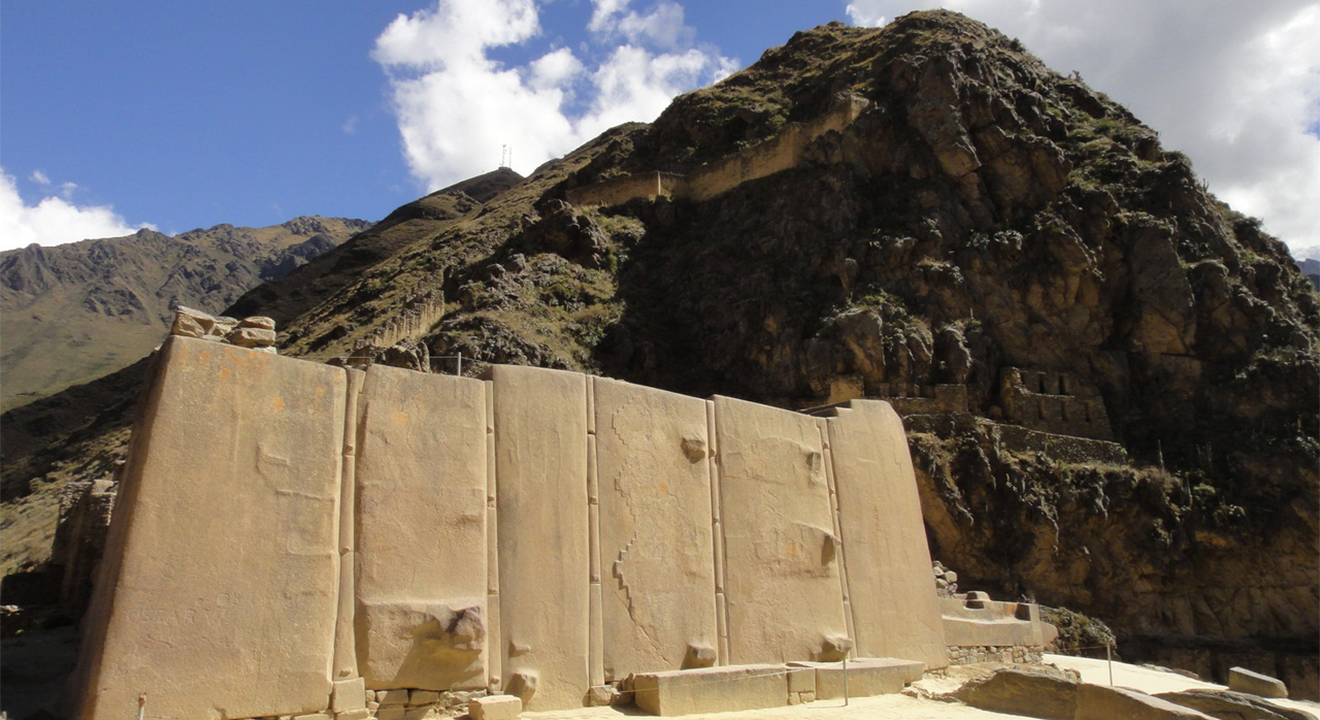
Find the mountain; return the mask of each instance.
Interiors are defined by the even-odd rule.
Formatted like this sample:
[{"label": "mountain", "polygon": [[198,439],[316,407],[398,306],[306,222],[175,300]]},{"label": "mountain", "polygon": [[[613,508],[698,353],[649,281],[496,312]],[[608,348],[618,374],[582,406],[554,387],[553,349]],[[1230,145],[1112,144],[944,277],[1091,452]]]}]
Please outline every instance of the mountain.
[{"label": "mountain", "polygon": [[85,382],[137,360],[158,344],[176,305],[182,304],[219,312],[250,287],[284,275],[333,248],[371,225],[365,221],[336,218],[300,217],[272,227],[246,228],[224,224],[171,237],[148,229],[120,238],[90,240],[52,247],[30,246],[0,253],[0,311],[4,317],[4,340],[0,363],[4,369],[3,406],[5,410],[80,382]]},{"label": "mountain", "polygon": [[1299,268],[1303,274],[1311,283],[1316,290],[1320,290],[1320,259],[1309,257],[1296,262]]},{"label": "mountain", "polygon": [[[622,125],[484,199],[451,189],[421,199],[316,262],[248,293],[230,314],[268,313],[281,321],[281,352],[320,360],[381,350],[405,329],[433,356],[462,354],[469,375],[488,363],[532,364],[598,373],[694,395],[717,393],[799,409],[860,395],[891,399],[906,420],[933,555],[958,572],[960,586],[1082,611],[1111,623],[1128,655],[1216,675],[1235,663],[1273,672],[1306,694],[1318,692],[1320,504],[1320,302],[1280,241],[1206,192],[1185,156],[1162,148],[1157,133],[1082,81],[1052,72],[1016,41],[954,12],[911,13],[878,30],[829,25],[798,34],[742,72],[677,99],[654,123]],[[8,412],[0,423],[7,449],[20,434],[29,450],[4,458],[5,569],[43,558],[41,526],[62,483],[110,477],[119,461],[140,368]]]}]

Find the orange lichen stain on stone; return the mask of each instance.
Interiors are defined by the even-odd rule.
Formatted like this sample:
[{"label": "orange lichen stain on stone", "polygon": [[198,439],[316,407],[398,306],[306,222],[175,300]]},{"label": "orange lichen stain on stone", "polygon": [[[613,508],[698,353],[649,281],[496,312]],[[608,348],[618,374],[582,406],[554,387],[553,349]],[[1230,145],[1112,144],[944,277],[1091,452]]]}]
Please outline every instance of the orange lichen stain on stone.
[{"label": "orange lichen stain on stone", "polygon": [[788,547],[788,553],[790,557],[795,558],[798,556],[798,547],[796,543],[790,543]]},{"label": "orange lichen stain on stone", "polygon": [[271,402],[273,409],[277,412],[282,412],[285,406],[285,402],[283,398],[277,395],[278,396],[273,397]]},{"label": "orange lichen stain on stone", "polygon": [[232,373],[230,369],[226,367],[219,368],[218,374],[221,379],[225,379],[229,378]]},{"label": "orange lichen stain on stone", "polygon": [[660,488],[663,493],[669,493],[668,483],[663,481],[660,484]]},{"label": "orange lichen stain on stone", "polygon": [[393,420],[396,425],[405,425],[409,423],[409,417],[407,413],[400,411],[395,411],[393,414]]}]

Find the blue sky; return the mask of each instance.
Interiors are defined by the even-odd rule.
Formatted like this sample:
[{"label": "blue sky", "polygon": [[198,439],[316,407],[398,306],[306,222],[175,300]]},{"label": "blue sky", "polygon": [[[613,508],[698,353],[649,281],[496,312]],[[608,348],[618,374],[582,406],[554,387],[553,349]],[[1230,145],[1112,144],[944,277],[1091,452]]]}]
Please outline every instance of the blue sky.
[{"label": "blue sky", "polygon": [[1320,137],[1320,3],[1303,0],[1263,0],[1251,4],[1129,0],[959,0],[943,3],[882,0],[705,0],[380,0],[334,3],[287,0],[268,2],[190,3],[123,0],[113,3],[11,2],[0,9],[0,248],[118,234],[146,225],[171,234],[224,222],[259,227],[309,213],[379,219],[395,207],[442,185],[498,166],[502,143],[513,145],[516,169],[524,173],[624,119],[651,120],[675,93],[697,87],[749,63],[799,30],[836,19],[859,24],[881,24],[909,10],[942,4],[967,13],[1019,38],[1062,73],[1075,70],[1161,132],[1166,144],[1186,151],[1213,189],[1235,206],[1264,217],[1268,228],[1297,247],[1320,245]]}]

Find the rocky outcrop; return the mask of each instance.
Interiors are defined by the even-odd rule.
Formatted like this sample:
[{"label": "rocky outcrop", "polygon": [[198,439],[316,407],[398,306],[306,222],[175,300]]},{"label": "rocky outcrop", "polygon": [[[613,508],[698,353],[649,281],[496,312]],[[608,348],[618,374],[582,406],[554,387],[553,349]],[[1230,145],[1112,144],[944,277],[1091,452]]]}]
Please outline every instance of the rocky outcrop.
[{"label": "rocky outcrop", "polygon": [[[679,97],[653,125],[622,125],[484,201],[463,193],[441,193],[410,203],[354,242],[247,296],[231,314],[269,314],[286,329],[280,351],[303,356],[347,356],[397,317],[406,300],[430,288],[447,300],[443,316],[422,323],[414,337],[434,356],[463,354],[466,374],[497,361],[586,370],[696,395],[719,393],[789,407],[810,407],[860,393],[940,402],[937,390],[963,413],[910,434],[933,552],[958,570],[961,584],[1076,609],[1110,623],[1128,656],[1157,658],[1212,676],[1234,663],[1282,677],[1294,691],[1314,685],[1320,574],[1314,555],[1320,528],[1319,302],[1280,242],[1206,192],[1185,156],[1162,148],[1157,134],[1100,93],[1046,68],[1016,41],[958,14],[936,11],[908,14],[881,30],[826,26],[802,33],[718,85]],[[826,113],[841,94],[868,102],[851,124],[813,137],[785,170],[742,179],[710,199],[639,197],[605,207],[576,206],[566,200],[593,183],[650,172],[688,176]],[[1064,454],[1050,451],[1058,432],[1079,433],[1048,408],[1077,408],[1095,431]],[[1079,391],[1042,392],[1011,381],[1016,377],[1067,378]],[[1022,399],[1034,401],[1040,426],[1028,425]]]}]

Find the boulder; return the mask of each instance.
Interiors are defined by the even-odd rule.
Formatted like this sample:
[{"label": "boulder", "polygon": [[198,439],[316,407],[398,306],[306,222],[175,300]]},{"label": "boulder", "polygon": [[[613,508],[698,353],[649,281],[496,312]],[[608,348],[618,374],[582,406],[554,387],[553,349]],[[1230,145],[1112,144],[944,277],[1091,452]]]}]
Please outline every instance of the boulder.
[{"label": "boulder", "polygon": [[205,312],[184,306],[178,306],[175,310],[175,317],[170,331],[170,335],[198,338],[203,338],[210,334],[216,323],[216,318]]},{"label": "boulder", "polygon": [[1207,689],[1193,689],[1179,692],[1160,693],[1157,697],[1170,702],[1197,710],[1220,720],[1314,720],[1311,715],[1275,705],[1254,695],[1239,692]]},{"label": "boulder", "polygon": [[237,327],[226,335],[226,340],[233,345],[246,348],[263,348],[273,346],[277,337],[273,330],[250,327]]},{"label": "boulder", "polygon": [[235,326],[239,328],[256,328],[274,331],[276,326],[274,319],[264,316],[253,316],[242,319]]},{"label": "boulder", "polygon": [[968,682],[953,694],[956,698],[969,706],[988,711],[1054,720],[1072,720],[1077,712],[1078,682],[1057,668],[1051,666],[998,669],[994,674]]},{"label": "boulder", "polygon": [[468,713],[472,720],[513,720],[521,714],[523,703],[519,697],[511,695],[492,695],[471,700],[468,706]]},{"label": "boulder", "polygon": [[1229,688],[1234,691],[1251,694],[1268,698],[1288,698],[1288,692],[1284,683],[1278,679],[1240,667],[1232,667],[1229,671]]},{"label": "boulder", "polygon": [[1077,710],[1072,720],[1206,720],[1214,720],[1210,715],[1140,692],[1124,688],[1085,684],[1080,684],[1077,699]]}]

